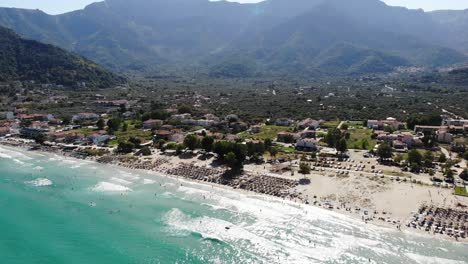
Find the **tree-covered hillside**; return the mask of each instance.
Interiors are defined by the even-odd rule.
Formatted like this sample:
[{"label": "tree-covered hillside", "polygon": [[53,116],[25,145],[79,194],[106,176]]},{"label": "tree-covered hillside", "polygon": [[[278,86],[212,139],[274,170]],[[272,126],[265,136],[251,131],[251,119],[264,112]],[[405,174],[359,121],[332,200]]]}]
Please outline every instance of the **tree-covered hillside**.
[{"label": "tree-covered hillside", "polygon": [[114,86],[125,81],[123,78],[116,75],[96,64],[80,56],[71,53],[59,48],[32,40],[23,39],[11,30],[6,28],[0,27],[0,81],[27,80],[31,80],[42,83],[50,83],[68,86],[75,86],[79,83],[85,83],[89,87],[97,87],[104,88]]},{"label": "tree-covered hillside", "polygon": [[0,25],[13,29],[22,36],[58,46],[89,58],[106,67],[123,72],[149,73],[153,76],[189,75],[195,77],[276,77],[280,76],[295,77],[326,77],[388,72],[399,66],[418,66],[430,68],[467,63],[466,49],[460,45],[465,39],[464,27],[455,26],[466,17],[455,13],[459,19],[446,21],[447,15],[389,6],[379,0],[268,0],[253,4],[242,4],[225,1],[195,0],[106,0],[89,5],[84,9],[60,15],[50,16],[38,10],[0,8]]}]

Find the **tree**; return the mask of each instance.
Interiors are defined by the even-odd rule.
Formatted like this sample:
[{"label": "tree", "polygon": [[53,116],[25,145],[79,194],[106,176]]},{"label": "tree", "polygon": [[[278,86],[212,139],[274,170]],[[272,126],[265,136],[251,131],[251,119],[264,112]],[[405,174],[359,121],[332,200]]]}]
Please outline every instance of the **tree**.
[{"label": "tree", "polygon": [[385,143],[380,144],[377,150],[377,155],[382,159],[390,159],[393,155],[391,146],[384,142]]},{"label": "tree", "polygon": [[412,163],[411,162],[410,167],[411,172],[418,173],[420,172],[421,168],[422,167],[418,164],[416,163]]},{"label": "tree", "polygon": [[345,139],[344,138],[340,139],[337,143],[336,147],[337,151],[340,151],[338,152],[343,153],[347,151],[347,143]]},{"label": "tree", "polygon": [[278,153],[278,149],[273,147],[271,148],[270,148],[269,152],[271,157],[275,158],[276,157]]},{"label": "tree", "polygon": [[149,156],[152,154],[150,148],[147,146],[144,147],[137,153],[138,155]]},{"label": "tree", "polygon": [[394,159],[395,162],[399,164],[399,163],[403,161],[403,156],[401,154],[397,154]]},{"label": "tree", "polygon": [[176,154],[179,155],[183,153],[181,152],[185,149],[185,145],[183,144],[177,144],[175,148],[176,150]]},{"label": "tree", "polygon": [[304,175],[309,174],[310,174],[311,169],[309,165],[310,164],[304,163],[306,162],[301,162],[299,166],[299,173]]},{"label": "tree", "polygon": [[105,123],[104,119],[101,118],[97,121],[96,126],[97,126],[99,130],[103,130],[105,127]]},{"label": "tree", "polygon": [[199,145],[199,141],[196,135],[190,134],[191,135],[187,135],[184,140],[184,144],[187,148],[191,150],[195,150],[198,146]]},{"label": "tree", "polygon": [[135,137],[130,137],[128,140],[129,142],[133,144],[135,148],[140,148],[141,146],[141,140],[139,138]]},{"label": "tree", "polygon": [[418,125],[439,126],[441,124],[442,120],[440,114],[436,113],[431,113],[431,114],[424,116],[410,116],[407,120],[407,125],[408,129],[413,130],[416,125]]},{"label": "tree", "polygon": [[383,129],[384,131],[389,133],[393,133],[394,131],[393,127],[387,125],[383,127]]},{"label": "tree", "polygon": [[465,181],[468,181],[468,170],[466,169],[465,168],[459,176],[459,177]]},{"label": "tree", "polygon": [[120,118],[116,117],[109,120],[108,120],[107,124],[109,133],[113,134],[114,132],[118,131],[118,130],[120,126],[121,122]]},{"label": "tree", "polygon": [[132,152],[135,147],[135,145],[133,143],[129,142],[120,142],[117,149],[117,152],[127,154]]},{"label": "tree", "polygon": [[125,132],[128,130],[128,123],[124,122],[122,126],[122,131]]},{"label": "tree", "polygon": [[442,154],[439,156],[438,162],[441,163],[445,163],[447,160],[447,158],[445,154],[444,153],[440,153]]},{"label": "tree", "polygon": [[444,172],[444,174],[445,178],[449,180],[449,181],[453,181],[454,175],[454,173],[451,168],[446,168]]},{"label": "tree", "polygon": [[271,139],[265,139],[264,143],[265,147],[265,149],[270,150],[271,146],[272,148],[273,143]]},{"label": "tree", "polygon": [[32,125],[32,121],[30,120],[25,120],[27,119],[23,120],[20,122],[20,127],[28,127]]},{"label": "tree", "polygon": [[416,164],[420,166],[422,165],[422,160],[423,158],[419,151],[418,151],[414,149],[408,152],[408,162],[411,164]]},{"label": "tree", "polygon": [[346,130],[350,129],[349,128],[349,125],[347,123],[343,123],[341,127],[341,129]]},{"label": "tree", "polygon": [[70,116],[66,116],[62,118],[62,125],[69,125],[71,123],[71,119]]},{"label": "tree", "polygon": [[424,162],[424,166],[428,168],[431,168],[433,166],[434,156],[432,152],[433,151],[426,151],[424,154],[423,158]]},{"label": "tree", "polygon": [[206,151],[208,152],[212,151],[214,142],[214,138],[210,136],[206,136],[202,139],[201,144],[202,148]]},{"label": "tree", "polygon": [[236,168],[238,166],[239,162],[237,159],[236,154],[234,152],[230,152],[226,155],[225,159],[225,163],[232,169]]},{"label": "tree", "polygon": [[247,148],[247,155],[252,158],[257,159],[263,155],[265,151],[265,147],[263,143],[255,143],[249,142],[246,144]]},{"label": "tree", "polygon": [[362,145],[362,149],[364,149],[364,150],[368,148],[369,144],[367,140],[368,139],[363,139],[361,143]]},{"label": "tree", "polygon": [[44,144],[44,143],[47,139],[47,135],[42,133],[40,134],[39,134],[33,137],[33,139],[34,139],[36,143],[41,145]]},{"label": "tree", "polygon": [[337,142],[341,139],[342,135],[341,130],[340,130],[336,128],[331,128],[325,137],[325,141],[326,141],[329,147],[336,147]]},{"label": "tree", "polygon": [[191,113],[192,111],[191,107],[187,105],[181,105],[178,109],[178,113],[180,114]]}]

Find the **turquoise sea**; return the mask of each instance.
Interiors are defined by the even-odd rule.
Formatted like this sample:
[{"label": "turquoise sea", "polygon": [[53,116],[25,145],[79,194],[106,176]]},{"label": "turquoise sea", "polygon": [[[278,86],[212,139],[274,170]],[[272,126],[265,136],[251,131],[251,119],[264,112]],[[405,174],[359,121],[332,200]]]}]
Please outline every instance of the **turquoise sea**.
[{"label": "turquoise sea", "polygon": [[407,233],[366,224],[343,215],[318,208],[296,205],[272,198],[256,195],[241,193],[201,184],[188,182],[140,171],[132,171],[91,162],[65,158],[55,155],[24,151],[2,146],[0,150],[0,261],[5,264],[108,263],[339,263],[448,263],[453,264],[468,263],[468,245],[442,240],[436,237]]}]

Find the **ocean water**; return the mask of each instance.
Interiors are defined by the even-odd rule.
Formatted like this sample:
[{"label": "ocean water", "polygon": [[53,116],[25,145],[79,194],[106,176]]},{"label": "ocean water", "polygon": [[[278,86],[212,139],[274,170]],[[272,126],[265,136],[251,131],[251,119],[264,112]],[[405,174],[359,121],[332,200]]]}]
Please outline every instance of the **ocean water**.
[{"label": "ocean water", "polygon": [[135,171],[47,154],[29,152],[2,146],[0,150],[0,261],[7,264],[56,263],[217,263],[430,263],[468,263],[468,245],[442,240],[438,238],[374,226],[331,211],[295,204],[264,196],[245,194],[201,184],[179,180],[145,172]]}]

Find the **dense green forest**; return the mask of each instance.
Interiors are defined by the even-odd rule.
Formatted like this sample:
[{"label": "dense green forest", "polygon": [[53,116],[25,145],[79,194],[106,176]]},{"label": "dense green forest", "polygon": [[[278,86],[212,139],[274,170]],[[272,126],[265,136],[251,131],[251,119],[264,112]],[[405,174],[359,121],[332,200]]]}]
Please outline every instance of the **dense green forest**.
[{"label": "dense green forest", "polygon": [[118,76],[96,64],[78,55],[73,54],[62,49],[35,41],[22,39],[11,30],[0,27],[0,81],[4,82],[9,81],[24,80],[30,80],[45,84],[48,83],[67,86],[74,86],[85,83],[87,87],[108,88],[125,82],[124,78]]}]

